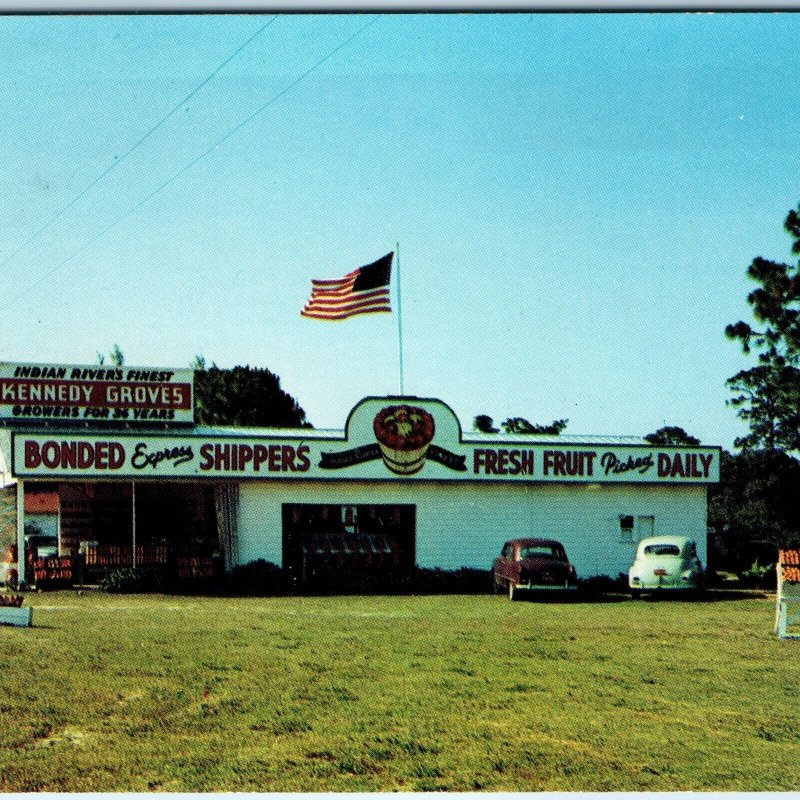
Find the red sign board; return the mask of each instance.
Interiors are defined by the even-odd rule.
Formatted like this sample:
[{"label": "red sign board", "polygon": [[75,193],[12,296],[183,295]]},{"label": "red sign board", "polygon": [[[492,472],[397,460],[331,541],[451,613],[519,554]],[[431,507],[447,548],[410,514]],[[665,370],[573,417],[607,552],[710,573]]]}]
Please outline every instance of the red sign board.
[{"label": "red sign board", "polygon": [[56,420],[159,422],[193,422],[193,370],[176,370],[123,367],[98,367],[2,363],[0,367],[0,418],[25,421]]}]

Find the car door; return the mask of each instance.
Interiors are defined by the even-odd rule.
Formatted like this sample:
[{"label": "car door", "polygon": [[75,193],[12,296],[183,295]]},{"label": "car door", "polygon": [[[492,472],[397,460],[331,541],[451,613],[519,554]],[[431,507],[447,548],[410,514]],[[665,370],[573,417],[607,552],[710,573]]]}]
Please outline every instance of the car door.
[{"label": "car door", "polygon": [[514,549],[512,543],[508,542],[504,544],[500,557],[495,560],[494,569],[496,578],[507,580],[511,578],[511,574],[510,570],[513,563]]}]

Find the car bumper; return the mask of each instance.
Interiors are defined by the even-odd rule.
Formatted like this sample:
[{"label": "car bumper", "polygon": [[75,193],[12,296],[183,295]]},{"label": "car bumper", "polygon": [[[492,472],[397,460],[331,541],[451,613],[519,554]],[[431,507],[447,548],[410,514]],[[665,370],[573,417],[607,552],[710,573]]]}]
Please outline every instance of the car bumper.
[{"label": "car bumper", "polygon": [[698,588],[698,581],[684,581],[680,579],[668,579],[664,581],[639,581],[629,580],[629,587],[634,590],[647,591],[686,591]]},{"label": "car bumper", "polygon": [[523,583],[515,583],[515,588],[520,590],[541,591],[577,591],[577,585],[551,584]]}]

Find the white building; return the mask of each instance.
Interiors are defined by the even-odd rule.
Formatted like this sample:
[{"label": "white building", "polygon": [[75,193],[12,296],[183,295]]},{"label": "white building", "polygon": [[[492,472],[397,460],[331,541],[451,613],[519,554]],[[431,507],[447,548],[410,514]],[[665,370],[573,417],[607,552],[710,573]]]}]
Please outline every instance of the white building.
[{"label": "white building", "polygon": [[[657,447],[637,438],[465,434],[452,410],[440,400],[405,397],[371,397],[355,405],[342,431],[187,427],[155,430],[144,422],[77,429],[73,419],[48,425],[12,417],[0,431],[0,474],[9,473],[20,485],[57,483],[60,501],[60,549],[63,556],[85,555],[110,567],[114,557],[143,565],[177,557],[194,566],[217,555],[226,569],[261,559],[279,564],[300,584],[378,571],[382,575],[408,574],[416,566],[450,569],[464,566],[487,569],[508,538],[539,536],[561,540],[580,577],[626,573],[639,538],[654,534],[686,534],[696,539],[701,560],[706,561],[706,488],[719,480],[719,447]],[[162,377],[176,375],[184,387],[191,380],[173,371],[151,371],[168,390],[138,394],[146,403],[185,403],[184,393]],[[18,512],[18,543],[25,517]],[[128,392],[126,402],[137,402],[134,392]]]}]

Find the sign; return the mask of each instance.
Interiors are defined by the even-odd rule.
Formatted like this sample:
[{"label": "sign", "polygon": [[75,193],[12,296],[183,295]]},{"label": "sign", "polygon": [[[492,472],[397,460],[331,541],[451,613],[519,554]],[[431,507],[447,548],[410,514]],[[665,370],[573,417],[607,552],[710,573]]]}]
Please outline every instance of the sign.
[{"label": "sign", "polygon": [[146,424],[156,422],[193,423],[193,369],[142,368],[122,366],[79,366],[0,363],[0,419],[10,419],[18,421],[101,422]]},{"label": "sign", "polygon": [[167,435],[153,433],[65,435],[15,432],[13,439],[13,473],[20,477],[59,478],[215,478],[285,480],[432,480],[585,483],[658,483],[705,484],[719,481],[720,447],[656,447],[649,445],[559,443],[557,437],[485,437],[464,440],[457,418],[442,401],[399,398],[367,398],[351,412],[342,438],[298,429],[296,435],[281,431],[279,437],[244,429],[241,436]]}]

